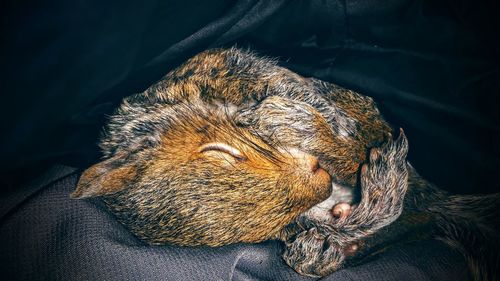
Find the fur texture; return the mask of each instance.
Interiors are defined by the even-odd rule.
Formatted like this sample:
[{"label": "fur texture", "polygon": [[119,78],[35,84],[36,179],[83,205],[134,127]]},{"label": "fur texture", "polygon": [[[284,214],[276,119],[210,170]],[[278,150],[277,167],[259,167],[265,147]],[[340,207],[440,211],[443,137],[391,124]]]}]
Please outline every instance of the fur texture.
[{"label": "fur texture", "polygon": [[[429,238],[439,238],[462,252],[467,258],[475,280],[493,280],[499,278],[494,274],[499,262],[499,250],[494,242],[499,238],[494,225],[488,222],[498,219],[498,208],[493,208],[500,196],[478,197],[450,196],[423,180],[405,159],[409,145],[403,133],[393,141],[391,127],[383,120],[372,99],[335,85],[311,78],[305,78],[278,66],[275,61],[258,57],[249,52],[233,48],[209,50],[197,55],[142,93],[126,98],[109,121],[100,143],[105,159],[83,173],[73,197],[78,198],[101,196],[120,221],[140,238],[152,244],[173,243],[183,245],[205,245],[216,246],[239,242],[257,242],[269,239],[280,239],[286,242],[285,261],[299,273],[315,276],[324,276],[396,241]],[[358,185],[362,197],[353,212],[345,219],[336,221],[326,209],[334,204],[353,200]],[[348,250],[354,243],[360,247],[353,253]]]}]

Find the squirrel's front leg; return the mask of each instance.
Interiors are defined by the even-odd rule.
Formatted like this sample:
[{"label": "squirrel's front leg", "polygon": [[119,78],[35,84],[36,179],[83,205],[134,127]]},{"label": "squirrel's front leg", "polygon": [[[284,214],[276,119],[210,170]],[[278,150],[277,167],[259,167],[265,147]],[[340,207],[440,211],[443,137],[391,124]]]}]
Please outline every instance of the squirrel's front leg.
[{"label": "squirrel's front leg", "polygon": [[330,221],[319,221],[304,216],[298,219],[297,224],[304,226],[309,229],[301,232],[286,243],[286,247],[283,257],[286,262],[299,273],[311,276],[324,276],[341,268],[349,257],[354,255],[358,246],[363,244],[363,240],[395,221],[401,214],[403,207],[404,199],[408,184],[408,175],[406,159],[408,148],[407,140],[402,131],[396,141],[390,141],[380,148],[375,148],[370,151],[369,163],[362,165],[360,177],[362,198],[357,207],[352,210],[347,206],[337,205],[335,209],[342,211],[338,219]]}]

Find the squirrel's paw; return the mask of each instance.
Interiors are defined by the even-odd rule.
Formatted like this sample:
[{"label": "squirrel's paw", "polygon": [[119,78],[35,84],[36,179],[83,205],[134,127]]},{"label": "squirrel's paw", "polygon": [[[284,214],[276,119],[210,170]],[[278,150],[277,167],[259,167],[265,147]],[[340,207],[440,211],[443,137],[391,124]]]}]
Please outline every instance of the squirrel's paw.
[{"label": "squirrel's paw", "polygon": [[333,207],[332,212],[333,217],[339,220],[344,220],[349,216],[353,209],[353,205],[352,207],[350,204],[342,202],[337,204]]},{"label": "squirrel's paw", "polygon": [[352,221],[358,224],[371,224],[375,231],[382,227],[391,223],[398,218],[402,211],[404,199],[408,185],[408,175],[406,159],[408,148],[408,142],[402,129],[399,136],[395,141],[391,140],[381,147],[371,149],[369,156],[369,163],[362,165],[360,177],[362,198],[358,206],[352,213]]},{"label": "squirrel's paw", "polygon": [[408,185],[408,175],[406,157],[408,150],[408,142],[402,130],[397,140],[391,140],[379,148],[375,148],[370,151],[369,163],[362,165],[360,178],[361,186],[361,200],[356,207],[339,204],[335,206],[332,211],[337,212],[349,209],[349,215],[341,215],[341,219],[316,226],[323,233],[327,233],[333,235],[342,244],[360,239],[372,234],[381,228],[391,223],[398,218],[402,211],[404,200]]},{"label": "squirrel's paw", "polygon": [[363,244],[363,240],[383,227],[388,225],[398,218],[402,211],[404,199],[408,184],[408,174],[406,160],[408,149],[408,142],[402,130],[398,139],[389,141],[380,148],[375,148],[370,151],[370,158],[368,163],[363,165],[361,172],[361,189],[362,197],[360,203],[355,207],[345,203],[340,203],[334,206],[332,210],[335,219],[330,222],[313,223],[314,227],[297,235],[291,242],[287,242],[283,257],[287,264],[302,274],[312,276],[324,276],[337,270],[343,266],[346,259],[356,256]]},{"label": "squirrel's paw", "polygon": [[316,228],[312,228],[297,235],[293,241],[286,243],[286,247],[283,254],[283,258],[287,264],[300,274],[315,277],[319,277],[327,275],[337,270],[343,265],[346,255],[343,249],[329,237],[319,233]]}]

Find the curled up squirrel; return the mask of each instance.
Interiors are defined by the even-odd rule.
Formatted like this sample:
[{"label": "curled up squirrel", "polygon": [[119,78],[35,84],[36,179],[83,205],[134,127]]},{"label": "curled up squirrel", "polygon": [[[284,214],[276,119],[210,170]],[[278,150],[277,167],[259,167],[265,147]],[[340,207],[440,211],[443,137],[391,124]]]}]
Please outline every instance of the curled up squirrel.
[{"label": "curled up squirrel", "polygon": [[402,130],[394,140],[391,128],[383,119],[371,98],[314,78],[305,78],[277,65],[275,61],[258,57],[248,51],[233,48],[208,50],[193,57],[142,93],[125,98],[106,126],[100,144],[104,159],[83,172],[72,198],[102,197],[119,221],[139,238],[151,244],[203,245],[218,246],[241,242],[258,242],[270,239],[279,239],[285,242],[284,260],[299,273],[312,276],[323,276],[350,264],[397,241],[435,238],[443,241],[465,255],[474,280],[492,280],[500,278],[494,273],[500,262],[498,227],[500,211],[496,208],[500,195],[474,196],[450,195],[422,179],[406,160],[408,142]]}]

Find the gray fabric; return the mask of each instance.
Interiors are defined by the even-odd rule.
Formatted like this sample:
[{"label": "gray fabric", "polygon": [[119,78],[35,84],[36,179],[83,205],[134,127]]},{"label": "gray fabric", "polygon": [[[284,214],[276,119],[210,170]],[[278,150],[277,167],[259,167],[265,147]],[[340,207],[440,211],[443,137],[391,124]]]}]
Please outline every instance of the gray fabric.
[{"label": "gray fabric", "polygon": [[[171,246],[150,246],[146,245],[133,236],[116,221],[99,199],[81,201],[69,199],[69,194],[74,188],[78,178],[78,173],[72,173],[73,169],[66,167],[59,167],[49,172],[40,182],[38,191],[32,186],[30,196],[21,202],[15,195],[17,204],[2,216],[0,223],[0,262],[2,266],[0,276],[5,280],[312,280],[296,273],[284,264],[280,256],[282,249],[281,243],[274,241],[251,245],[241,244],[217,248],[187,248]],[[469,280],[469,275],[463,258],[438,241],[422,241],[411,244],[394,247],[361,266],[345,269],[328,276],[323,280]],[[8,204],[9,198],[3,198],[1,204]]]}]

